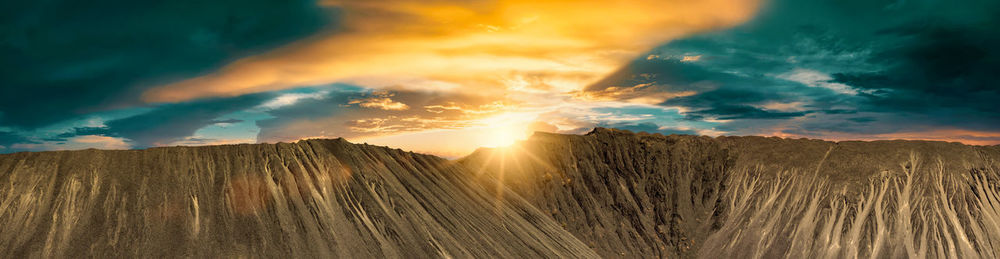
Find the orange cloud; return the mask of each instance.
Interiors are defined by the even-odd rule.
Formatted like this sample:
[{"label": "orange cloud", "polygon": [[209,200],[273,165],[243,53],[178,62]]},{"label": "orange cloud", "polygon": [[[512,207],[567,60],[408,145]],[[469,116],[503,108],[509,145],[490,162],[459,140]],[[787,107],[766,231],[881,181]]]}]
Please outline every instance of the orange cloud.
[{"label": "orange cloud", "polygon": [[836,141],[853,140],[863,140],[867,141],[876,140],[922,140],[937,141],[958,142],[971,145],[1000,145],[1000,132],[995,132],[975,131],[960,129],[935,129],[931,130],[908,132],[902,132],[882,134],[860,134],[838,133],[821,133],[821,136],[788,134],[778,132],[771,134],[775,136],[796,138],[800,137],[815,138],[819,137],[826,140]]},{"label": "orange cloud", "polygon": [[347,104],[357,104],[362,107],[369,108],[375,108],[385,110],[406,110],[410,107],[404,103],[394,101],[390,98],[395,95],[387,91],[381,91],[373,93],[373,97],[352,100]]},{"label": "orange cloud", "polygon": [[596,91],[576,91],[572,93],[573,97],[585,101],[613,101],[620,100],[632,103],[647,104],[658,104],[662,103],[668,99],[695,95],[697,92],[691,91],[668,92],[657,88],[655,85],[646,83],[637,85],[630,87],[608,87],[602,90]]},{"label": "orange cloud", "polygon": [[[599,0],[567,1],[502,0],[486,1],[408,1],[328,0],[323,5],[341,8],[344,14],[341,27],[327,35],[320,35],[267,53],[238,60],[211,74],[153,88],[143,95],[148,102],[173,102],[213,96],[228,96],[334,82],[349,82],[371,87],[402,85],[422,90],[451,91],[473,89],[481,94],[505,94],[509,91],[575,91],[602,77],[652,47],[681,35],[738,24],[751,17],[758,5],[758,0],[714,0],[692,1],[670,0],[605,1]],[[511,85],[525,82],[529,85]]]}]

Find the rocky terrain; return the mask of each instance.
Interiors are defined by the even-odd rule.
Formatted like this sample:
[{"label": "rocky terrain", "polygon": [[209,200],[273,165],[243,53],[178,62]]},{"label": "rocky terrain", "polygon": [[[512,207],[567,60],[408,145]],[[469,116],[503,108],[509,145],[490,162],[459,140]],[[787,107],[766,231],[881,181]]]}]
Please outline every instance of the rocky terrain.
[{"label": "rocky terrain", "polygon": [[732,167],[735,159],[719,142],[707,137],[675,137],[655,139],[611,131],[599,130],[585,136],[573,136],[537,133],[515,151],[499,150],[482,150],[462,161],[471,168],[484,168],[484,174],[499,177],[499,182],[513,190],[562,224],[572,233],[605,257],[675,257],[679,255],[691,255],[698,250],[698,240],[704,240],[714,225],[719,225],[718,219],[712,216],[721,197],[723,175],[727,169]]},{"label": "rocky terrain", "polygon": [[341,140],[311,140],[292,143],[195,147],[175,147],[120,151],[91,150],[0,155],[0,258],[149,257],[381,258],[490,258],[596,257],[593,251],[540,211],[511,193],[501,201],[477,183],[466,171],[445,159],[381,147],[351,144]]},{"label": "rocky terrain", "polygon": [[483,258],[713,258],[738,256],[742,258],[941,257],[994,257],[1000,254],[991,248],[1000,246],[1000,205],[997,168],[1000,146],[969,146],[955,143],[912,141],[841,142],[757,137],[709,137],[648,134],[598,128],[586,135],[537,134],[513,147],[481,150],[455,161],[388,148],[355,144],[340,140],[309,140],[292,143],[160,148],[120,151],[84,150],[0,155],[0,257],[192,257]]},{"label": "rocky terrain", "polygon": [[859,193],[871,177],[887,171],[900,171],[900,165],[907,162],[911,154],[917,154],[929,161],[941,160],[947,172],[967,173],[970,169],[990,166],[991,160],[1000,159],[1000,146],[969,146],[956,143],[918,141],[832,142],[816,140],[757,137],[707,137],[637,133],[619,130],[598,128],[585,135],[566,135],[539,133],[515,147],[504,149],[482,149],[460,161],[481,176],[485,183],[509,188],[545,212],[604,257],[690,258],[697,256],[705,240],[725,224],[725,215],[733,201],[725,193],[732,188],[734,175],[749,171],[761,172],[755,178],[770,178],[785,172],[801,175],[812,174],[852,193]]}]

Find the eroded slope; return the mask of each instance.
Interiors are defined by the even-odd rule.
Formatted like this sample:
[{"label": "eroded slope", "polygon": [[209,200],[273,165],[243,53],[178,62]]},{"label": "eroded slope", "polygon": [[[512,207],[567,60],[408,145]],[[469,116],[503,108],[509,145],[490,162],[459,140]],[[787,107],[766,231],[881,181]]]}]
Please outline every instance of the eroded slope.
[{"label": "eroded slope", "polygon": [[509,192],[503,202],[470,178],[471,173],[445,159],[380,147],[350,144],[342,140],[311,140],[292,143],[198,147],[177,147],[122,151],[89,150],[62,152],[23,153],[0,155],[0,257],[258,257],[417,258],[440,257],[474,258],[493,257],[596,257],[593,251],[531,205]]},{"label": "eroded slope", "polygon": [[725,171],[733,165],[731,155],[719,142],[707,137],[678,137],[674,136],[651,139],[629,133],[601,129],[584,136],[537,133],[528,141],[513,150],[483,150],[461,161],[474,170],[480,170],[486,184],[495,184],[491,178],[498,177],[500,182],[548,213],[568,230],[606,257],[692,257],[697,250],[698,240],[704,240],[714,226],[720,224],[719,219],[713,216],[724,187],[722,182]]},{"label": "eroded slope", "polygon": [[[891,172],[897,174],[906,169],[911,154],[918,154],[925,162],[921,174],[926,174],[940,160],[944,171],[966,174],[1000,158],[1000,148],[964,145],[955,143],[917,141],[833,142],[816,140],[755,137],[731,137],[665,136],[598,128],[585,136],[538,133],[518,146],[505,149],[483,149],[460,161],[475,171],[486,185],[510,188],[561,223],[572,233],[606,257],[683,258],[696,257],[706,238],[727,222],[725,217],[734,201],[725,195],[733,186],[730,177],[736,172],[747,181],[768,181],[783,171],[817,176],[804,179],[828,179],[829,190],[845,190],[850,198],[864,190],[872,177]],[[817,192],[823,202],[837,195]],[[782,192],[778,199],[798,195],[792,192]],[[748,172],[764,172],[746,177]]]}]

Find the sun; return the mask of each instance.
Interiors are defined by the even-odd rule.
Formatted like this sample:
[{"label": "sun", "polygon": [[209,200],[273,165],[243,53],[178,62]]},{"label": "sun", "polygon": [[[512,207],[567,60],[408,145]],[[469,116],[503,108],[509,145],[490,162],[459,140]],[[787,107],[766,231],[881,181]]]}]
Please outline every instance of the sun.
[{"label": "sun", "polygon": [[484,120],[485,127],[482,137],[482,141],[480,146],[485,147],[493,148],[510,146],[514,144],[519,140],[525,139],[529,134],[527,125],[538,116],[533,114],[508,113],[496,116]]},{"label": "sun", "polygon": [[520,131],[509,126],[505,126],[491,129],[489,134],[487,134],[485,142],[483,145],[485,147],[495,148],[500,147],[504,147],[512,145],[521,138],[518,133]]}]

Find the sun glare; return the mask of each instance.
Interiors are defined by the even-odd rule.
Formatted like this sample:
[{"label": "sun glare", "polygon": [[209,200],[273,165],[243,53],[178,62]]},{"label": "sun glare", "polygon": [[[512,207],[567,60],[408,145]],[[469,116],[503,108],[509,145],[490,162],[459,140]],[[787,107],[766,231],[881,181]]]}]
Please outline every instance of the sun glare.
[{"label": "sun glare", "polygon": [[484,141],[481,146],[493,148],[510,146],[514,144],[519,140],[526,139],[530,132],[526,126],[538,116],[534,114],[506,113],[483,120],[489,129],[485,132]]},{"label": "sun glare", "polygon": [[525,140],[534,132],[531,126],[538,118],[538,114],[529,112],[509,112],[476,120],[477,127],[456,129],[425,131],[369,138],[361,138],[347,139],[353,142],[387,146],[420,152],[428,153],[445,157],[455,158],[467,155],[482,147],[491,148],[502,148],[512,146],[520,140]]},{"label": "sun glare", "polygon": [[506,126],[501,128],[492,129],[491,134],[487,137],[489,138],[483,146],[492,148],[509,146],[515,143],[520,138]]}]

